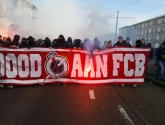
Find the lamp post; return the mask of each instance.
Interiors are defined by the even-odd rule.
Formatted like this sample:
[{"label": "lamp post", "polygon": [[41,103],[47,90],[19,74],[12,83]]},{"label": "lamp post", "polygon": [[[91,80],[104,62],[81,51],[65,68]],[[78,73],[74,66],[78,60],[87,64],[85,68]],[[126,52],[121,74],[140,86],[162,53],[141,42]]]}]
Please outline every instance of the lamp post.
[{"label": "lamp post", "polygon": [[117,35],[118,24],[118,20],[119,16],[118,18],[119,11],[117,11],[117,15],[116,19],[117,17],[116,22],[116,26],[115,37],[115,41],[116,43]]}]

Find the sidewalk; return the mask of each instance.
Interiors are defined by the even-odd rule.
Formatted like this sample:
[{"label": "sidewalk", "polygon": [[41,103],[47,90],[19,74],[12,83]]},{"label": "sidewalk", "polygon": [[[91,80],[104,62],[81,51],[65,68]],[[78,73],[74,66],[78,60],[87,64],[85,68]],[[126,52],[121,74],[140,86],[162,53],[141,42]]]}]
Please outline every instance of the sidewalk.
[{"label": "sidewalk", "polygon": [[[155,77],[158,67],[154,65],[155,61],[154,60],[150,62],[149,67],[149,72],[146,76],[145,79],[150,81],[151,82],[165,86],[165,82],[163,82],[159,80],[155,80]],[[164,73],[164,77],[165,79],[165,75]]]}]

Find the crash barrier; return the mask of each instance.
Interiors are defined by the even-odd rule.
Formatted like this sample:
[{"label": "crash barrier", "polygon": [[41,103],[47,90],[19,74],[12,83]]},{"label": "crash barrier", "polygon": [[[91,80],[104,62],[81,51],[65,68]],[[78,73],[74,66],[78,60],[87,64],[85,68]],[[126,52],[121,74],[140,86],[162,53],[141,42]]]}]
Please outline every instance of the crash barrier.
[{"label": "crash barrier", "polygon": [[115,48],[109,49],[102,51],[94,51],[92,56],[90,59],[87,51],[75,49],[55,49],[43,48],[21,49],[16,49],[0,48],[0,84],[25,85],[31,85],[40,83],[51,84],[57,83],[61,83],[92,84],[143,84],[147,65],[148,65],[148,60],[150,49],[146,48]]}]

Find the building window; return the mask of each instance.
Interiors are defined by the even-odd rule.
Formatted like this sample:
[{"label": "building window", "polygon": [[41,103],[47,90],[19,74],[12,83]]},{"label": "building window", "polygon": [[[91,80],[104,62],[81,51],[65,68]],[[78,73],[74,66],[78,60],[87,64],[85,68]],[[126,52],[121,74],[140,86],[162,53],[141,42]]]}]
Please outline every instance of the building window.
[{"label": "building window", "polygon": [[144,34],[144,30],[142,30],[141,33],[142,36]]},{"label": "building window", "polygon": [[148,26],[148,22],[147,23],[146,21],[145,26]]},{"label": "building window", "polygon": [[160,47],[160,43],[155,43],[155,46],[153,47],[158,48]]},{"label": "building window", "polygon": [[163,28],[163,32],[165,32],[165,25]]},{"label": "building window", "polygon": [[156,40],[160,40],[160,36],[158,35],[156,35]]},{"label": "building window", "polygon": [[141,24],[139,24],[138,26],[139,30],[141,28]]},{"label": "building window", "polygon": [[152,33],[152,29],[149,29],[149,33]]},{"label": "building window", "polygon": [[147,36],[145,36],[144,38],[146,41],[147,37]]},{"label": "building window", "polygon": [[146,28],[145,33],[147,33],[147,29]]},{"label": "building window", "polygon": [[143,29],[145,25],[145,24],[143,22],[142,27]]},{"label": "building window", "polygon": [[159,26],[157,29],[157,32],[161,32],[161,28]]},{"label": "building window", "polygon": [[153,25],[153,21],[150,21],[149,25],[152,26]]},{"label": "building window", "polygon": [[155,33],[156,29],[154,28],[153,27],[152,32]]},{"label": "building window", "polygon": [[147,40],[151,40],[152,37],[150,36],[149,35]]},{"label": "building window", "polygon": [[161,18],[157,20],[159,21],[156,23],[161,24],[162,20]]}]

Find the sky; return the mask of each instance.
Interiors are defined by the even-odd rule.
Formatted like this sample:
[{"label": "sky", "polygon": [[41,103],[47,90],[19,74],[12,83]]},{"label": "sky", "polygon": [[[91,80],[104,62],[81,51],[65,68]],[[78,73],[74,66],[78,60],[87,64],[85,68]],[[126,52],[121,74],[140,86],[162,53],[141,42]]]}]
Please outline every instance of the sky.
[{"label": "sky", "polygon": [[[105,17],[116,17],[117,13],[118,10],[119,12],[119,17],[132,17],[130,18],[119,18],[118,28],[131,25],[157,16],[165,14],[165,6],[163,6],[157,9],[147,12],[146,11],[153,9],[162,5],[165,5],[165,0],[41,0],[32,0],[35,5],[39,8],[40,16],[41,17],[48,16],[44,18],[46,18],[47,19],[46,23],[50,23],[49,22],[48,20],[51,20],[50,25],[53,18],[51,17],[58,17],[58,19],[54,20],[59,25],[58,29],[60,27],[59,31],[63,26],[67,28],[67,30],[70,30],[71,34],[75,34],[69,29],[72,27],[76,27],[78,28],[73,28],[77,33],[79,32],[83,34],[82,37],[84,37],[84,35],[91,36],[88,34],[92,34],[91,37],[97,36],[103,34],[111,34],[115,33],[116,19],[117,18],[102,18]],[[47,11],[46,14],[42,14],[45,12],[43,11]],[[61,18],[61,16],[65,17],[66,18]],[[45,10],[43,8],[47,8]],[[128,7],[126,6],[131,5]],[[69,32],[64,32],[67,33]]]},{"label": "sky", "polygon": [[[119,17],[133,17],[137,19],[119,19],[119,22],[121,22],[121,24],[119,24],[119,27],[125,25],[129,25],[135,22],[135,23],[139,21],[148,20],[146,19],[150,18],[164,14],[165,14],[165,6],[163,6],[157,9],[150,11],[151,12],[147,12],[145,11],[147,11],[162,5],[165,5],[165,0],[79,0],[75,0],[80,4],[85,5],[90,8],[94,6],[90,3],[93,3],[90,1],[92,1],[96,4],[94,4],[95,8],[96,8],[103,12],[104,12],[108,13],[104,15],[98,15],[101,17],[108,17],[106,16],[115,17],[118,10],[119,11],[123,9],[124,10],[119,13]],[[41,1],[42,0],[32,0],[35,5],[37,6]],[[135,3],[127,8],[125,8],[129,5],[133,3],[134,1]],[[111,20],[116,21],[116,19],[109,18],[111,19],[108,20]],[[145,12],[147,13],[142,14],[143,12]],[[139,15],[140,13],[141,15]],[[138,2],[135,2],[136,1]]]}]

